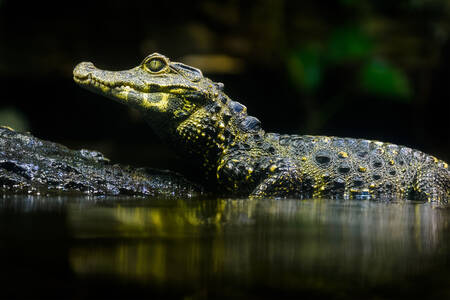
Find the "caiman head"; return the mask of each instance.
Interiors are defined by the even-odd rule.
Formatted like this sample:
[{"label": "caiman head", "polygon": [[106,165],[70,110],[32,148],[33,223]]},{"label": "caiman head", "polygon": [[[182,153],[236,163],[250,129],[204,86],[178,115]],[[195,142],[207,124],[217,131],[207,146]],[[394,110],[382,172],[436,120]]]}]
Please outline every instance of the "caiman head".
[{"label": "caiman head", "polygon": [[223,84],[214,82],[203,76],[200,70],[178,62],[172,62],[166,57],[158,53],[154,53],[145,58],[139,66],[126,71],[107,71],[96,68],[92,63],[84,62],[76,66],[74,70],[74,80],[83,87],[119,102],[136,108],[143,113],[146,120],[159,136],[175,145],[177,150],[189,153],[194,157],[200,158],[208,168],[214,168],[214,163],[220,153],[226,151],[227,147],[232,146],[249,135],[263,133],[258,119],[247,115],[247,110],[245,106],[230,99],[223,91]]},{"label": "caiman head", "polygon": [[146,119],[153,125],[167,129],[176,127],[198,109],[205,106],[214,101],[223,86],[215,83],[203,76],[200,70],[178,62],[172,62],[166,57],[157,53],[153,53],[144,59],[140,65],[129,70],[121,71],[109,71],[97,69],[91,62],[83,62],[77,65],[73,71],[74,79],[81,86],[119,102],[135,108],[144,113]]}]

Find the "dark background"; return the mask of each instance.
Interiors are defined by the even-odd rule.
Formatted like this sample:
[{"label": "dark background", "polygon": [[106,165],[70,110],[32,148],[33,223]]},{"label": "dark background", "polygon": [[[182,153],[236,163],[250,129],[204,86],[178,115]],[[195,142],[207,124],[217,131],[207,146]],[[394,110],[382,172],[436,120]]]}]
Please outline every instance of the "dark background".
[{"label": "dark background", "polygon": [[101,68],[116,70],[134,67],[148,54],[157,52],[202,69],[206,76],[225,83],[225,90],[231,98],[245,104],[250,114],[259,118],[266,130],[287,133],[330,135],[369,138],[411,146],[433,154],[448,161],[450,157],[448,110],[450,74],[450,0],[433,0],[371,1],[367,0],[305,1],[71,1],[34,1],[0,0],[0,123],[31,132],[38,137],[59,142],[74,148],[89,148],[99,150],[115,161],[132,164],[175,169],[181,168],[173,159],[173,154],[155,135],[136,112],[102,97],[81,89],[72,81],[72,69],[79,61],[91,61]]}]

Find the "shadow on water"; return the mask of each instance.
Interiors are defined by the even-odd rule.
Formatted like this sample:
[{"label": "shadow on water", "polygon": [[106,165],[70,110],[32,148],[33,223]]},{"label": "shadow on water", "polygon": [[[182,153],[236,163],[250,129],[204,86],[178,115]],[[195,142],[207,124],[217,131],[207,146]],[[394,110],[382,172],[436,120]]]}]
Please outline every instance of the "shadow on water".
[{"label": "shadow on water", "polygon": [[4,284],[0,293],[8,297],[57,298],[79,299],[86,298],[180,298],[201,299],[234,297],[242,299],[320,297],[331,299],[352,299],[445,298],[450,296],[450,232],[449,228],[450,210],[445,206],[407,201],[389,202],[320,199],[310,200],[263,200],[213,199],[181,200],[125,198],[66,198],[18,197],[0,198],[0,259],[2,267],[0,279]]}]

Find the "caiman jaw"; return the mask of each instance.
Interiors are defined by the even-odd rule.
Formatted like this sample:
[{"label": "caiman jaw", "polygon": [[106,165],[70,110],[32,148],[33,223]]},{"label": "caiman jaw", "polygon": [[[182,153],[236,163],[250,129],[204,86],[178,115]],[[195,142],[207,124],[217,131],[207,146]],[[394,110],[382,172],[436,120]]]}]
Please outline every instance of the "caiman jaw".
[{"label": "caiman jaw", "polygon": [[82,62],[76,66],[73,72],[74,77],[74,81],[83,87],[94,92],[108,97],[121,103],[140,106],[144,103],[146,97],[144,92],[140,92],[131,87],[132,83],[127,83],[121,80],[117,81],[117,72],[111,72],[98,69],[90,62]]},{"label": "caiman jaw", "polygon": [[182,86],[162,86],[156,83],[145,83],[141,81],[137,81],[135,73],[140,71],[138,67],[130,70],[122,71],[107,71],[98,69],[90,62],[82,62],[76,66],[73,72],[74,81],[83,87],[94,92],[108,97],[118,102],[132,106],[141,110],[147,110],[153,108],[163,112],[167,109],[169,98],[171,94],[184,94],[189,88]]}]

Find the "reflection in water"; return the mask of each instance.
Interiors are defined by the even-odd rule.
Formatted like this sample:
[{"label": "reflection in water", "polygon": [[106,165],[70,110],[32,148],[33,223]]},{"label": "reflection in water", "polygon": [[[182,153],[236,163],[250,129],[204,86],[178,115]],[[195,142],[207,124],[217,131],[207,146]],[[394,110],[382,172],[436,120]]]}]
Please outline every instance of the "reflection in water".
[{"label": "reflection in water", "polygon": [[327,291],[365,289],[384,285],[399,291],[402,287],[413,294],[416,282],[423,283],[423,279],[450,278],[450,271],[447,266],[450,258],[449,220],[450,212],[448,208],[427,203],[359,201],[318,199],[312,200],[252,200],[224,199],[180,200],[176,201],[114,198],[97,199],[37,198],[0,200],[0,212],[13,211],[24,214],[28,213],[51,212],[64,215],[69,236],[68,259],[70,268],[81,278],[110,276],[166,290],[170,288],[196,290],[226,285],[231,289],[263,287],[284,291],[313,290]]},{"label": "reflection in water", "polygon": [[[70,261],[76,272],[83,274],[116,274],[120,276],[153,282],[190,285],[205,278],[221,280],[230,279],[269,281],[273,284],[282,284],[289,276],[291,280],[302,279],[307,274],[320,274],[325,276],[357,276],[374,281],[389,281],[400,275],[419,273],[431,263],[429,257],[441,254],[448,248],[443,235],[448,233],[448,210],[434,207],[428,204],[393,203],[362,201],[308,200],[222,200],[209,201],[178,201],[169,205],[133,206],[118,205],[88,209],[69,208],[69,220],[74,236],[84,242],[70,250]],[[100,238],[105,240],[120,239],[116,242],[103,244],[89,242]]]}]

